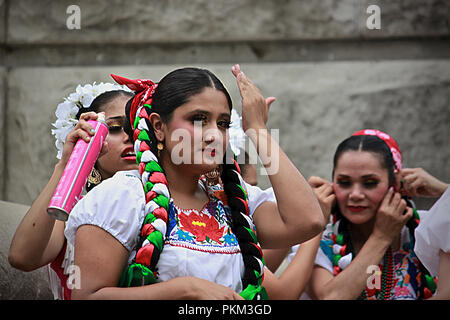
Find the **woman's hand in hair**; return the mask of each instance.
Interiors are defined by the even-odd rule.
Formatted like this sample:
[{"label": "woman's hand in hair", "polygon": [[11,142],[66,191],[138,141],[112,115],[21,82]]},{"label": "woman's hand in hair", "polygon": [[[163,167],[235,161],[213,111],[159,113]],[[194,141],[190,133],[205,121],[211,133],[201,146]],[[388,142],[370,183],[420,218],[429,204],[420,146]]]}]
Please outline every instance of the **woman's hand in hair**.
[{"label": "woman's hand in hair", "polygon": [[430,174],[422,168],[404,168],[400,173],[402,180],[403,184],[401,190],[402,194],[411,197],[440,197],[444,193],[448,186],[449,185],[439,180]]},{"label": "woman's hand in hair", "polygon": [[309,178],[308,182],[312,188],[314,193],[318,199],[323,215],[324,213],[325,222],[328,224],[331,211],[336,201],[336,197],[334,193],[333,184],[326,180],[316,176],[313,176]]},{"label": "woman's hand in hair", "polygon": [[265,99],[264,98],[259,90],[245,74],[241,71],[240,66],[237,64],[232,67],[232,73],[236,78],[242,101],[242,120],[244,133],[248,129],[256,129],[265,128],[267,123],[270,106],[276,99],[275,97],[269,97]]},{"label": "woman's hand in hair", "polygon": [[381,203],[377,213],[374,227],[373,234],[380,237],[380,239],[384,239],[391,242],[399,235],[403,227],[412,216],[413,214],[412,208],[407,207],[405,200],[402,199],[400,193],[394,191],[392,186],[388,191]]},{"label": "woman's hand in hair", "polygon": [[[79,139],[83,139],[84,141],[89,142],[91,138],[95,133],[92,127],[88,122],[90,120],[96,120],[99,114],[93,112],[82,113],[77,124],[73,130],[67,135],[64,145],[62,155],[60,162],[65,166],[67,163],[74,148],[76,143]],[[106,140],[103,144],[100,156],[108,151],[107,143]]]}]

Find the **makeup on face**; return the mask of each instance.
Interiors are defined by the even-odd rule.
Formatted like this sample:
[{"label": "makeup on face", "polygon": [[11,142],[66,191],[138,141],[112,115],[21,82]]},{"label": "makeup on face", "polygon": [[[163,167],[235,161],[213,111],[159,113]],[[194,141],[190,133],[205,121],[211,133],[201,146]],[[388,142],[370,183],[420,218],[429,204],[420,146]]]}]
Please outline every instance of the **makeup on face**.
[{"label": "makeup on face", "polygon": [[[181,163],[187,164],[191,163],[198,164],[213,165],[222,160],[228,141],[228,129],[230,125],[231,113],[225,95],[221,92],[213,88],[206,88],[202,92],[191,97],[188,102],[176,109],[173,113],[171,119],[165,126],[166,147],[171,154],[173,160],[172,149],[175,153],[175,156],[184,158]],[[172,138],[183,136],[183,142],[178,138]]]},{"label": "makeup on face", "polygon": [[123,126],[125,122],[125,105],[130,97],[119,96],[103,107],[101,111],[105,112],[106,118],[106,122],[108,126],[108,135],[105,140],[108,144],[108,152],[99,157],[97,163],[97,167],[102,176],[102,180],[108,178],[114,175],[118,171],[137,169],[136,159],[132,142],[129,139],[127,134],[123,130]]},{"label": "makeup on face", "polygon": [[334,173],[334,189],[339,207],[343,215],[353,223],[361,223],[366,222],[374,217],[389,187],[387,169],[382,167],[378,156],[369,152],[353,151],[349,151],[342,154],[337,163]]},{"label": "makeup on face", "polygon": [[117,134],[122,132],[123,130],[123,126],[125,122],[125,116],[114,116],[106,119],[106,122],[108,126],[109,130],[109,134]]}]

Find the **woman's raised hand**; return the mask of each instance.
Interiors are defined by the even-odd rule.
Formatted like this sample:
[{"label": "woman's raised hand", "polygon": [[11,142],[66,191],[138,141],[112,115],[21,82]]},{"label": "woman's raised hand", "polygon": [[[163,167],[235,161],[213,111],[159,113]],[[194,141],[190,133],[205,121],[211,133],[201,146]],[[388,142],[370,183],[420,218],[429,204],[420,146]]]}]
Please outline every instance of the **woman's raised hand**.
[{"label": "woman's raised hand", "polygon": [[448,186],[449,185],[439,180],[430,174],[422,168],[404,168],[400,173],[402,180],[403,185],[401,189],[402,194],[411,197],[440,197],[445,191]]},{"label": "woman's raised hand", "polygon": [[308,181],[314,193],[318,199],[323,215],[324,213],[325,222],[328,224],[331,211],[336,201],[336,196],[335,196],[332,183],[326,180],[316,176],[311,176]]},{"label": "woman's raised hand", "polygon": [[270,106],[276,99],[275,97],[269,97],[265,99],[264,98],[257,87],[253,84],[241,70],[239,65],[237,64],[232,67],[232,73],[236,78],[242,101],[242,125],[244,132],[248,129],[256,129],[265,128],[268,118]]},{"label": "woman's raised hand", "polygon": [[[67,135],[64,145],[62,155],[60,162],[65,165],[68,161],[76,143],[78,139],[82,139],[87,142],[89,142],[91,138],[95,133],[93,128],[88,122],[88,120],[97,120],[98,114],[93,112],[82,113],[77,124],[73,130]],[[108,151],[107,141],[104,141],[100,154],[100,156]]]},{"label": "woman's raised hand", "polygon": [[402,199],[400,193],[394,191],[392,186],[388,191],[380,205],[376,217],[373,234],[380,236],[384,239],[389,240],[391,243],[395,237],[400,233],[403,227],[412,216],[413,212],[412,208],[407,207],[405,200]]}]

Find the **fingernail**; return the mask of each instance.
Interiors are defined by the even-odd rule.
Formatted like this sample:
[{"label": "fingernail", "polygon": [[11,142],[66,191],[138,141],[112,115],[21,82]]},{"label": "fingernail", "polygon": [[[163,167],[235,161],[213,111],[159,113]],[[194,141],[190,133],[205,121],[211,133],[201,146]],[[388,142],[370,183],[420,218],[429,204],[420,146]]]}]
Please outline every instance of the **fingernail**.
[{"label": "fingernail", "polygon": [[390,193],[391,192],[393,191],[393,187],[392,185],[389,189]]}]

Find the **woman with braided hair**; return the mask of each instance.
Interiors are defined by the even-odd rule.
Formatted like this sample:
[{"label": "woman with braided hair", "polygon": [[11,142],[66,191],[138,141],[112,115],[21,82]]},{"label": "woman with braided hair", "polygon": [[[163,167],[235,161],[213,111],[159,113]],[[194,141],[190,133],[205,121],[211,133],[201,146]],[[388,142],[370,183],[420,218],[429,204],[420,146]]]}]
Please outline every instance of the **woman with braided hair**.
[{"label": "woman with braided hair", "polygon": [[[131,80],[113,75],[118,83],[126,85],[137,93],[127,105],[128,132],[134,141],[139,171],[120,172],[93,190],[77,204],[70,215],[65,232],[67,238],[75,247],[75,263],[80,269],[81,278],[80,289],[73,289],[73,298],[106,299],[233,299],[242,298],[251,299],[268,298],[262,285],[264,265],[260,244],[266,247],[285,247],[307,240],[319,233],[325,223],[318,202],[304,178],[270,136],[265,126],[268,112],[268,105],[258,90],[237,65],[232,68],[242,97],[243,129],[255,133],[249,137],[255,145],[259,155],[268,154],[273,160],[279,154],[279,170],[269,175],[278,203],[270,201],[270,197],[258,188],[249,192],[239,173],[239,168],[231,152],[226,152],[232,104],[229,94],[215,75],[206,70],[194,68],[179,69],[167,74],[157,85],[149,80]],[[219,179],[208,174],[215,171],[221,172]],[[217,179],[208,183],[203,176]],[[199,126],[202,130],[200,136],[195,131]],[[180,149],[181,142],[188,146]],[[268,167],[274,164],[266,161]],[[185,159],[195,159],[193,163]]]},{"label": "woman with braided hair", "polygon": [[316,187],[325,186],[335,195],[337,205],[331,212],[332,220],[324,231],[315,262],[310,285],[313,298],[324,299],[365,299],[374,300],[425,299],[431,297],[435,290],[435,281],[416,256],[414,252],[414,231],[421,220],[412,202],[406,197],[402,198],[400,191],[402,163],[402,154],[395,140],[386,133],[376,130],[361,130],[339,144],[334,157],[333,166],[333,184],[319,177],[314,178]]}]

